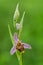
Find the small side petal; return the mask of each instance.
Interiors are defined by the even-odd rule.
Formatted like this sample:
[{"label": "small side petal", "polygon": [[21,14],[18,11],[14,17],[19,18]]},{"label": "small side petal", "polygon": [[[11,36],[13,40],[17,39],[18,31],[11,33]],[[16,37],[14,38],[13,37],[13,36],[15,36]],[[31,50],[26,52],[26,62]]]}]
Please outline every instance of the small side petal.
[{"label": "small side petal", "polygon": [[24,48],[27,49],[32,49],[32,47],[28,44],[24,43]]},{"label": "small side petal", "polygon": [[18,34],[14,33],[14,42],[16,45],[18,38],[17,40],[17,35]]},{"label": "small side petal", "polygon": [[20,24],[18,23],[16,23],[16,29],[19,30],[20,28]]},{"label": "small side petal", "polygon": [[11,56],[12,55],[16,52],[16,48],[14,47],[12,47],[10,51]]}]

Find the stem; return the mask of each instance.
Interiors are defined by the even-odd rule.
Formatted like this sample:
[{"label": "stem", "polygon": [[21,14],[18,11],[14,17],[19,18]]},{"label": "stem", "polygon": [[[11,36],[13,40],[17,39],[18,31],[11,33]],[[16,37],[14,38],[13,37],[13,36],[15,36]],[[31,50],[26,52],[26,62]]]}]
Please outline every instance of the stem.
[{"label": "stem", "polygon": [[20,28],[18,37],[20,40],[20,36],[22,32],[22,28],[21,30]]},{"label": "stem", "polygon": [[18,51],[16,53],[19,63],[19,65],[22,65],[22,53]]},{"label": "stem", "polygon": [[21,54],[19,62],[19,65],[22,65],[22,54]]},{"label": "stem", "polygon": [[13,23],[14,29],[16,26],[17,20],[14,21],[13,19]]}]

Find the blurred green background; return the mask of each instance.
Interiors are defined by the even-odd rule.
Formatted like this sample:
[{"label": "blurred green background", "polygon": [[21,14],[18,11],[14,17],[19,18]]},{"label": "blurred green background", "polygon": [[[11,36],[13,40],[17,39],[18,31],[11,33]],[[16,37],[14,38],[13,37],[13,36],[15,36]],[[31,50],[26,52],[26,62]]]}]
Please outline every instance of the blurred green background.
[{"label": "blurred green background", "polygon": [[12,46],[12,44],[9,34],[8,27],[8,23],[10,23],[11,28],[12,32],[12,35],[15,31],[13,27],[13,17],[16,6],[19,1],[20,4],[19,8],[21,15],[20,13],[20,17],[19,22],[21,18],[24,10],[25,10],[26,13],[25,16],[24,20],[23,29],[21,36],[22,41],[25,42],[29,43],[32,47],[32,50],[25,50],[25,53],[23,55],[23,65],[43,65],[43,0],[0,0],[0,65],[20,65],[18,64],[18,60],[15,53],[12,57],[10,54],[10,50]]}]

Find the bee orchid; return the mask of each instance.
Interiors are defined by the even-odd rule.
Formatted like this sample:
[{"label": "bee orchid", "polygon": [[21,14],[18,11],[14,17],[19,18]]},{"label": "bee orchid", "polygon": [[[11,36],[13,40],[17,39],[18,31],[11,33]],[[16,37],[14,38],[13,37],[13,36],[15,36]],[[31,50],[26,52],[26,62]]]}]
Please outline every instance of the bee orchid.
[{"label": "bee orchid", "polygon": [[24,43],[18,40],[20,39],[17,38],[17,34],[15,32],[14,34],[14,39],[13,37],[14,41],[14,44],[10,51],[10,54],[13,55],[17,50],[21,52],[25,51],[23,50],[26,49],[31,49],[32,47],[28,44]]}]

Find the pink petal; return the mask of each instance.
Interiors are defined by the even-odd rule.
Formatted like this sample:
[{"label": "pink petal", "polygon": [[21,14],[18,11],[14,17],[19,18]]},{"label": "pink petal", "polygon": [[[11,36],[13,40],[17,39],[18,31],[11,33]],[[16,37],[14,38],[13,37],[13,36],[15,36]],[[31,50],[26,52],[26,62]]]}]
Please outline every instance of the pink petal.
[{"label": "pink petal", "polygon": [[17,40],[17,35],[18,34],[14,33],[14,43],[17,44],[18,38]]},{"label": "pink petal", "polygon": [[24,43],[24,48],[26,49],[29,48],[27,49],[32,49],[32,47],[28,44]]},{"label": "pink petal", "polygon": [[16,23],[16,27],[18,31],[20,28],[20,24],[18,23]]},{"label": "pink petal", "polygon": [[16,48],[13,46],[10,51],[11,56],[12,55],[16,52]]}]

